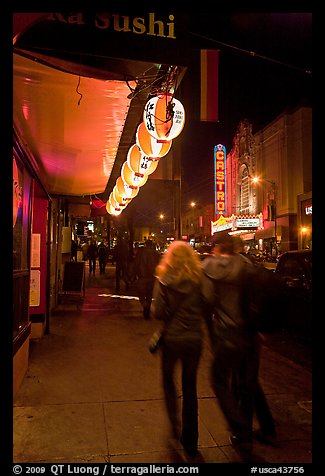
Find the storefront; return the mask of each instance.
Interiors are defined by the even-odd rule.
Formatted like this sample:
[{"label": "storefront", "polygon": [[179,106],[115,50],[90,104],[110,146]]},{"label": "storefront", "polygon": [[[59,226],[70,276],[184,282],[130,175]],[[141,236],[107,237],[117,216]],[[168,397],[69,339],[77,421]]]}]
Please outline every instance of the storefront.
[{"label": "storefront", "polygon": [[29,340],[43,335],[48,324],[48,297],[47,293],[48,267],[47,228],[49,222],[47,218],[50,200],[33,171],[26,155],[15,141],[13,152],[13,390],[14,396],[28,367],[29,349]]}]

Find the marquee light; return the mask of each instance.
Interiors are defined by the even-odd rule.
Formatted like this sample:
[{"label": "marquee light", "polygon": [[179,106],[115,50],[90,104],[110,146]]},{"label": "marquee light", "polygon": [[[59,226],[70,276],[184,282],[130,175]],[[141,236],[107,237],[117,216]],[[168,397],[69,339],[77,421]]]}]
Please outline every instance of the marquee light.
[{"label": "marquee light", "polygon": [[125,183],[131,187],[137,187],[137,188],[142,186],[146,183],[148,179],[148,175],[143,175],[133,171],[128,165],[125,161],[123,165],[122,164],[121,175],[122,179]]},{"label": "marquee light", "polygon": [[145,155],[149,157],[158,157],[160,158],[166,155],[169,151],[172,145],[172,141],[159,141],[149,133],[144,122],[143,122],[137,127],[136,138],[136,143]]},{"label": "marquee light", "polygon": [[158,140],[170,141],[178,136],[181,132],[185,123],[185,111],[183,106],[180,101],[174,98],[172,94],[163,92],[150,99],[146,104],[143,115],[143,119],[146,128],[150,135],[151,135]]},{"label": "marquee light", "polygon": [[148,157],[144,155],[137,145],[135,143],[129,150],[127,157],[127,163],[130,169],[134,172],[140,176],[149,175],[153,173],[156,169],[158,165],[159,158]]}]

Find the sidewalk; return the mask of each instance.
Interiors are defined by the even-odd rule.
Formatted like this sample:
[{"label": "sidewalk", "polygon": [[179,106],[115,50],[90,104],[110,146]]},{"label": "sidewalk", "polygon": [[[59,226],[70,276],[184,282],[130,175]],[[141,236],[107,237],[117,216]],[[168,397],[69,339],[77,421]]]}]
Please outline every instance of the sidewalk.
[{"label": "sidewalk", "polygon": [[[198,374],[199,420],[199,456],[188,459],[180,444],[169,439],[167,417],[164,406],[160,369],[160,356],[150,354],[146,347],[148,339],[158,326],[157,322],[143,319],[140,305],[132,287],[125,296],[123,285],[119,296],[114,293],[114,267],[108,264],[105,275],[89,276],[86,270],[86,293],[84,301],[79,310],[75,304],[61,304],[51,318],[49,335],[31,343],[29,368],[14,403],[14,463],[185,463],[230,463],[243,461],[229,443],[229,431],[211,389],[209,380],[210,350],[206,344]],[[261,380],[277,424],[279,447],[271,447],[254,442],[253,457],[255,463],[303,464],[312,462],[312,377],[310,371],[266,347],[262,349]]]}]

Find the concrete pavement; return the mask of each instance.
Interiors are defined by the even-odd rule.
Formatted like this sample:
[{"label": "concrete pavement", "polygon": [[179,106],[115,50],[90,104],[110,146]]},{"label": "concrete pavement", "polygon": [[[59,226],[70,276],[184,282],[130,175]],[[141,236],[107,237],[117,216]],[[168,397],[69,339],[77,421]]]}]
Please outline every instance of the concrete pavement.
[{"label": "concrete pavement", "polygon": [[[14,462],[51,463],[208,463],[244,463],[243,457],[234,450],[229,441],[229,431],[210,386],[209,373],[211,354],[207,340],[198,374],[199,424],[199,454],[195,459],[187,457],[180,444],[169,438],[167,417],[164,406],[159,355],[151,355],[147,349],[147,341],[158,325],[154,320],[143,320],[141,308],[133,287],[126,294],[124,286],[118,296],[114,289],[114,267],[108,264],[105,275],[89,276],[86,267],[86,294],[79,309],[74,302],[61,304],[51,317],[49,334],[31,343],[29,368],[14,403]],[[253,462],[262,463],[299,464],[312,462],[312,379],[311,370],[264,346],[261,365],[261,381],[276,421],[279,443],[276,448],[253,442]]]}]

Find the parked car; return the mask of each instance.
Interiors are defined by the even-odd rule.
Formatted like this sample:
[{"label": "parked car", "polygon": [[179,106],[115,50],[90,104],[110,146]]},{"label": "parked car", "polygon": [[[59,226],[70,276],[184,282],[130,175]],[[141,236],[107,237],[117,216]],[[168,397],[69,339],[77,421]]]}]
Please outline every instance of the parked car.
[{"label": "parked car", "polygon": [[294,333],[309,340],[311,339],[312,319],[312,250],[295,250],[285,252],[279,256],[275,271],[276,276],[281,284],[281,291],[282,295],[281,304],[281,310],[286,327]]}]

